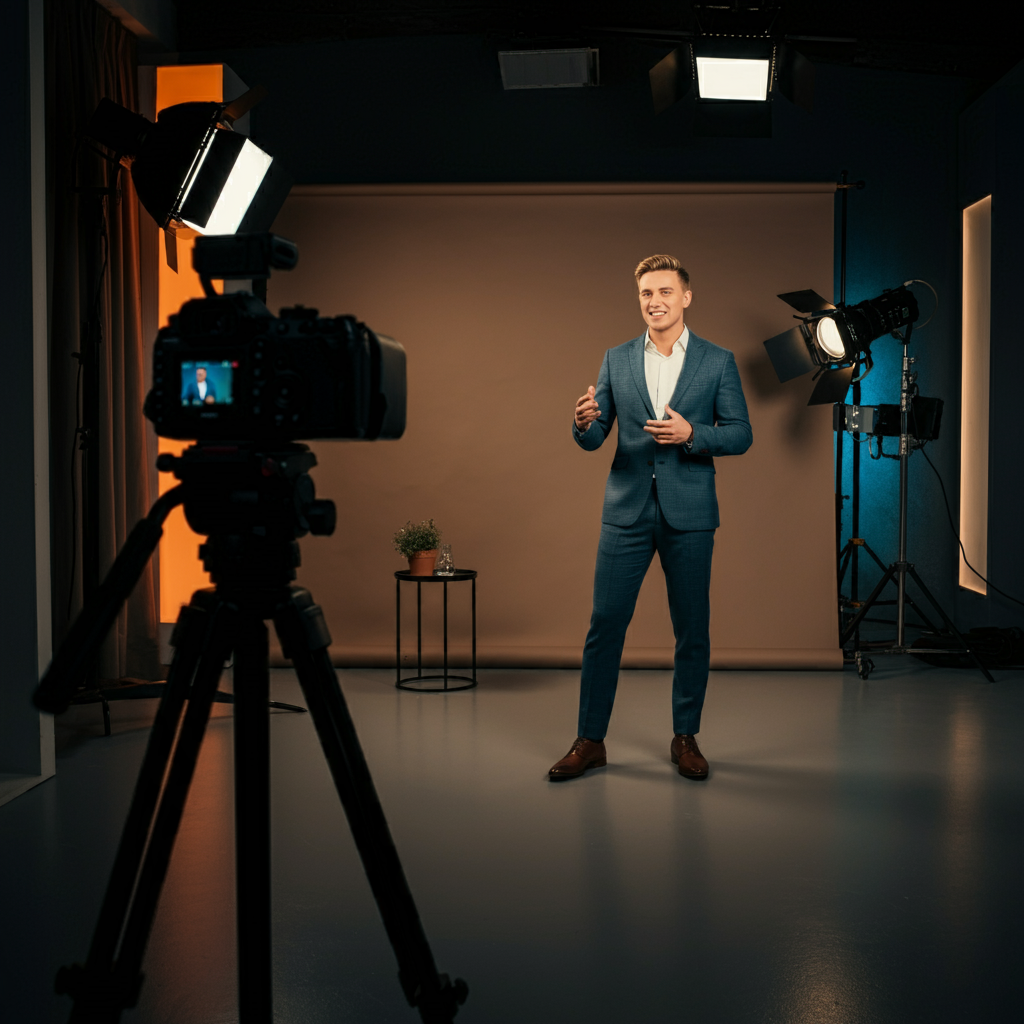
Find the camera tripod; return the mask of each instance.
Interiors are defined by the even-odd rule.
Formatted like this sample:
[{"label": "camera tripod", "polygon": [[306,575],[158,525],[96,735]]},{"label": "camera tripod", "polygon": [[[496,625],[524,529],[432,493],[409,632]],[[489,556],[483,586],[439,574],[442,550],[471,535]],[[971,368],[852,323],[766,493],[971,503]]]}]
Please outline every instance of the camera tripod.
[{"label": "camera tripod", "polygon": [[270,450],[250,445],[188,448],[181,457],[162,456],[158,467],[173,471],[182,483],[161,497],[146,518],[136,525],[102,585],[79,617],[40,684],[34,699],[41,709],[57,713],[66,708],[81,677],[157,545],[168,513],[182,503],[191,527],[209,538],[199,550],[215,588],[197,591],[179,617],[173,635],[174,654],[86,962],[59,970],[56,987],[74,1000],[69,1024],[116,1024],[123,1010],[136,1004],[143,981],[143,957],[223,665],[234,653],[235,727],[234,753],[239,1019],[242,1024],[272,1024],[271,974],[270,771],[268,636],[265,620],[272,620],[286,656],[293,663],[390,942],[398,959],[400,987],[425,1024],[450,1024],[468,992],[465,982],[438,973],[328,651],[331,640],[322,612],[306,589],[291,585],[300,561],[298,536],[334,532],[334,503],[315,499],[309,471],[317,460],[304,444],[276,444]]}]

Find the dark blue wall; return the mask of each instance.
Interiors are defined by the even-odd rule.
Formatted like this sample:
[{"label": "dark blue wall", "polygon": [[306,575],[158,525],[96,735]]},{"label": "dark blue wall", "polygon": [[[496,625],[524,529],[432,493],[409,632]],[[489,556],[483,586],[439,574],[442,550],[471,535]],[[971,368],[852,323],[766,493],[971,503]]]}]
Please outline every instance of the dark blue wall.
[{"label": "dark blue wall", "polygon": [[[992,194],[992,295],[991,328],[989,577],[994,585],[1024,600],[1024,532],[1021,527],[1024,492],[1021,481],[1024,470],[1024,429],[1021,422],[1021,362],[1024,352],[1020,322],[1021,276],[1024,266],[1021,240],[1024,236],[1024,197],[1021,192],[1021,170],[1024,165],[1024,143],[1020,135],[1021,111],[1024,107],[1024,65],[1019,65],[963,113],[960,120],[960,184],[958,208]],[[962,618],[972,623],[1021,624],[1024,610],[992,590],[986,598],[962,591],[959,607]]]},{"label": "dark blue wall", "polygon": [[[814,115],[778,99],[772,139],[710,139],[691,136],[692,110],[684,103],[657,118],[652,112],[646,70],[665,52],[637,44],[602,45],[600,89],[503,92],[493,42],[481,38],[446,37],[323,43],[273,49],[192,54],[182,60],[224,60],[249,84],[266,84],[272,96],[253,114],[253,137],[285,160],[301,183],[469,181],[836,181],[843,168],[868,186],[850,196],[847,301],[859,301],[913,277],[929,280],[941,296],[937,314],[915,343],[922,393],[946,399],[942,436],[928,451],[945,479],[956,517],[959,420],[960,236],[957,125],[970,90],[964,80],[818,65]],[[911,558],[946,608],[957,606],[956,550],[935,477],[918,456],[911,462]],[[886,563],[896,556],[896,462],[864,460],[861,532]],[[863,402],[897,401],[899,369],[897,343],[885,338],[875,345],[876,364],[863,389]],[[1019,543],[1015,567],[1003,580],[1023,590]],[[993,560],[1004,557],[996,545],[1013,541],[994,525]],[[789,323],[789,310],[779,303],[779,329]],[[920,289],[922,310],[931,308],[930,294]],[[861,591],[878,576],[865,571]],[[997,441],[992,458],[1003,458]]]}]

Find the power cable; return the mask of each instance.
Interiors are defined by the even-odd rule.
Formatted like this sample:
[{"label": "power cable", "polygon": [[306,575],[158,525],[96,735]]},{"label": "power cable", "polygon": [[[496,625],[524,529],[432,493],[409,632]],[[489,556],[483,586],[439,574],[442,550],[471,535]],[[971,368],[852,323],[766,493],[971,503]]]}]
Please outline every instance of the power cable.
[{"label": "power cable", "polygon": [[[78,554],[77,507],[78,503],[77,476],[79,443],[86,445],[96,442],[96,438],[87,437],[81,419],[82,381],[84,358],[81,351],[71,354],[78,362],[75,387],[75,428],[73,432],[70,473],[71,477],[71,533],[72,543],[67,605],[67,619],[71,621]],[[103,256],[94,294],[85,327],[87,331],[101,331],[103,282],[109,266],[110,248],[108,222],[109,211],[105,196],[101,195],[98,200],[100,204],[99,233]],[[93,345],[93,358],[99,359],[97,346]],[[75,155],[77,175],[77,157],[79,150],[76,142]]]},{"label": "power cable", "polygon": [[938,479],[946,510],[949,524],[953,533],[956,538],[965,563],[972,572],[988,586],[1007,599],[1024,607],[1024,602],[1000,589],[974,568],[968,560],[962,541],[953,521],[945,487],[941,476],[922,446],[919,449]]}]

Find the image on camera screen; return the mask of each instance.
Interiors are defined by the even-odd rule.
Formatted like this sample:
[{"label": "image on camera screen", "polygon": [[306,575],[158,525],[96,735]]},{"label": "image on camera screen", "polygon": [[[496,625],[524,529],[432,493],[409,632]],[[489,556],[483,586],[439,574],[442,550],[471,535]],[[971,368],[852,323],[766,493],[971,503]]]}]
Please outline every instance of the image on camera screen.
[{"label": "image on camera screen", "polygon": [[232,390],[234,370],[238,368],[238,361],[194,360],[182,360],[181,365],[181,403],[183,407],[211,405],[230,405],[233,400]]}]

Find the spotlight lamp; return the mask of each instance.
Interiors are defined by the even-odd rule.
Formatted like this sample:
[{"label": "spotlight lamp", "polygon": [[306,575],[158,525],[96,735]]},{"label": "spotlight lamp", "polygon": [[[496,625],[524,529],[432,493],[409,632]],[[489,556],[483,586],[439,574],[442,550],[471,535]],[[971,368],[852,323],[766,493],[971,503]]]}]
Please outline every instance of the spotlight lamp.
[{"label": "spotlight lamp", "polygon": [[898,330],[917,321],[919,313],[917,302],[907,282],[894,289],[887,289],[879,296],[852,306],[832,304],[812,290],[782,293],[778,297],[797,310],[799,325],[764,342],[765,348],[781,383],[815,370],[816,384],[807,405],[826,404],[842,401],[850,384],[863,378],[873,366],[870,344],[880,336],[891,333],[898,338]]},{"label": "spotlight lamp", "polygon": [[290,190],[291,180],[277,160],[231,126],[266,94],[262,89],[253,89],[232,103],[194,102],[177,104],[161,110],[155,123],[109,100],[102,99],[86,129],[86,134],[115,153],[117,160],[129,167],[141,204],[167,234],[167,263],[176,270],[175,235],[255,233],[268,231]]}]

